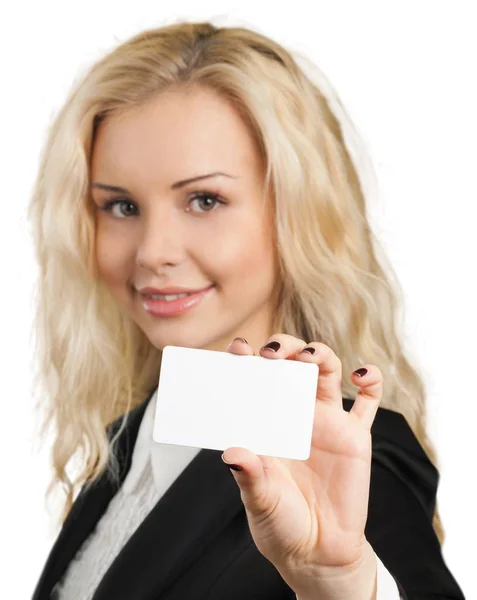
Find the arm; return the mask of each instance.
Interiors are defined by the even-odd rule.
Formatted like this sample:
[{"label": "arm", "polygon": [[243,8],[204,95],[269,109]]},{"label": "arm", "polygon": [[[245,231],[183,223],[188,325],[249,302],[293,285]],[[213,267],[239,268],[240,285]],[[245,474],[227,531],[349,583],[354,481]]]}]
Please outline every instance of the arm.
[{"label": "arm", "polygon": [[[432,525],[437,493],[439,475],[402,414],[388,409],[379,409],[371,430],[372,436],[372,457],[369,501],[365,535],[374,552],[393,579],[402,600],[425,600],[441,598],[448,600],[465,600],[463,593],[444,561],[439,540]],[[346,410],[350,409],[353,403],[351,399],[344,398],[343,403]],[[378,578],[384,595],[384,584],[380,575],[385,572],[380,568]],[[297,596],[301,600],[306,598]]]},{"label": "arm", "polygon": [[432,525],[438,484],[438,473],[428,458],[403,416],[393,411],[384,410],[374,424],[373,439],[373,455],[368,515],[366,529],[366,537],[393,577],[404,600],[419,600],[433,596],[437,598],[444,597],[449,600],[465,600],[460,588],[444,561],[439,541]]}]

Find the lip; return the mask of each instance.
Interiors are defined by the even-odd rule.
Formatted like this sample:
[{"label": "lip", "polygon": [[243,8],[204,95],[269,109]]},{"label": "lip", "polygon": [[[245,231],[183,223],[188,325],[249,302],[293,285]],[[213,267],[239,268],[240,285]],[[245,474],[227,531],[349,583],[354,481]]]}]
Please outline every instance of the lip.
[{"label": "lip", "polygon": [[[200,303],[205,296],[206,296],[214,289],[215,285],[212,285],[207,288],[188,294],[188,296],[171,301],[159,300],[143,296],[142,294],[142,304],[145,311],[154,316],[167,317],[173,317],[184,313]],[[187,293],[185,292],[175,292],[178,293]]]}]

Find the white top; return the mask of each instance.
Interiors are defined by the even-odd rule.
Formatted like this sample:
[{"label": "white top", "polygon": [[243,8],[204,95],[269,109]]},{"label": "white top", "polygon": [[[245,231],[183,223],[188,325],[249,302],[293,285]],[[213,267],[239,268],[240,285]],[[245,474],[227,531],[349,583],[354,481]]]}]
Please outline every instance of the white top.
[{"label": "white top", "polygon": [[[117,555],[158,501],[196,455],[200,452],[200,448],[157,443],[152,440],[152,435],[157,395],[157,388],[145,411],[139,430],[133,453],[131,466],[122,485],[110,502],[106,510],[89,536],[84,542],[70,563],[63,577],[54,588],[55,596],[59,600],[90,600],[102,578]],[[402,600],[396,582],[377,556],[377,600]]]}]

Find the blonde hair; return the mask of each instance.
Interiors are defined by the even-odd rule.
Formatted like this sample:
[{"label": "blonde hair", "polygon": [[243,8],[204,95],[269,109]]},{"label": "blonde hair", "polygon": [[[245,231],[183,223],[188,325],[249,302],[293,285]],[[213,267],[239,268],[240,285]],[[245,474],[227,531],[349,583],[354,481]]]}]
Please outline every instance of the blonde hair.
[{"label": "blonde hair", "polygon": [[[434,465],[438,468],[436,454],[426,431],[425,386],[419,374],[406,357],[399,335],[402,325],[397,312],[403,303],[401,287],[370,227],[360,180],[345,143],[342,127],[322,90],[282,46],[258,32],[242,27],[220,28],[209,22],[179,22],[139,33],[97,62],[75,87],[49,129],[28,213],[33,229],[35,249],[40,269],[36,310],[38,368],[33,377],[40,395],[37,407],[44,410],[41,436],[53,422],[56,426],[52,448],[53,476],[45,496],[61,485],[66,493],[61,520],[66,519],[78,487],[99,477],[106,470],[117,478],[114,445],[122,429],[110,439],[106,426],[142,402],[156,386],[162,354],[115,301],[97,274],[95,259],[95,216],[89,190],[90,161],[97,126],[110,115],[142,104],[172,86],[192,91],[200,86],[215,91],[233,103],[251,129],[266,164],[265,186],[273,196],[282,286],[274,329],[310,341],[323,341],[341,358],[344,375],[364,363],[377,364],[384,376],[384,395],[380,406],[402,413]],[[70,481],[66,467],[78,451],[82,465],[76,477]],[[342,388],[344,397],[354,398],[357,390],[349,378],[343,377]],[[436,506],[433,525],[441,544],[445,536]],[[351,124],[335,92],[333,100]]]}]

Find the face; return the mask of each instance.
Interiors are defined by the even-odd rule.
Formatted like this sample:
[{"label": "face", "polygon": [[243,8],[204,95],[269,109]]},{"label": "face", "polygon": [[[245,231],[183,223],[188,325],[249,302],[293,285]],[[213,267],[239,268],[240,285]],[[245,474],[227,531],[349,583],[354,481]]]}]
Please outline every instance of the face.
[{"label": "face", "polygon": [[[263,177],[262,163],[249,130],[231,105],[210,90],[189,92],[167,91],[146,105],[132,108],[103,122],[98,131],[92,156],[91,193],[96,209],[96,255],[99,273],[119,304],[144,332],[152,344],[161,350],[166,344],[225,351],[228,344],[235,336],[243,336],[257,350],[271,336],[277,291],[277,258],[273,237],[273,209],[270,202],[265,203],[261,188]],[[185,302],[160,302],[159,314],[145,308],[144,298],[137,290],[146,286],[160,289],[180,287],[190,290],[211,289],[203,296],[188,296]],[[225,174],[181,184],[176,182],[216,172]],[[120,192],[101,189],[96,184],[123,187]]]}]

